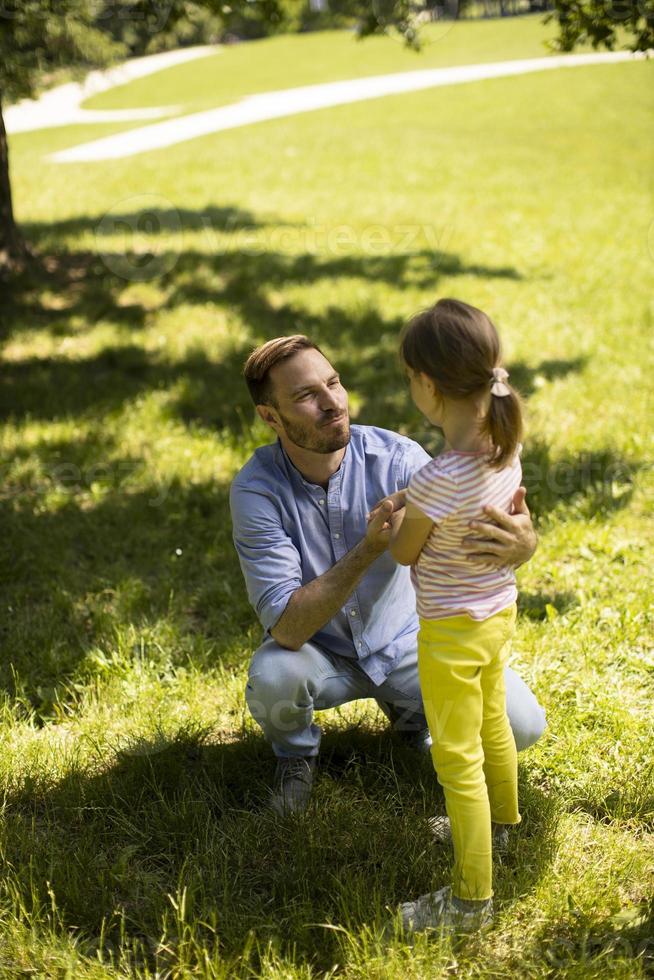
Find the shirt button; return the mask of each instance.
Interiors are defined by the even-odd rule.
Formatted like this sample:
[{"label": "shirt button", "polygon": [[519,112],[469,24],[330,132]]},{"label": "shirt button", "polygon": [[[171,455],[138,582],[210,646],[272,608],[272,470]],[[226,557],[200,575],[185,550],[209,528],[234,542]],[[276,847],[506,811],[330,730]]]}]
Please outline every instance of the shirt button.
[{"label": "shirt button", "polygon": [[325,505],[325,499],[323,498],[321,498],[319,502],[321,506],[322,505]]},{"label": "shirt button", "polygon": [[340,539],[340,533],[336,532],[334,535],[334,536],[336,540]]},{"label": "shirt button", "polygon": [[361,649],[362,647],[362,642],[357,643],[358,649]]},{"label": "shirt button", "polygon": [[357,613],[355,609],[351,609],[350,611],[350,615],[353,617],[356,617]]}]

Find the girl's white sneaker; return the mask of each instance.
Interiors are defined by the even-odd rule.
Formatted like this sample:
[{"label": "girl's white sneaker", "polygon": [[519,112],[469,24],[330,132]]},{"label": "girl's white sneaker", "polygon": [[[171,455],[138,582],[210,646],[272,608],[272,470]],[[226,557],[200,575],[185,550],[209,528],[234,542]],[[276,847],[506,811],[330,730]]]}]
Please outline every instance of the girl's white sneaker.
[{"label": "girl's white sneaker", "polygon": [[493,902],[490,898],[484,902],[476,903],[476,907],[472,909],[461,906],[452,894],[450,886],[446,886],[438,891],[426,894],[412,902],[403,903],[400,907],[400,912],[403,928],[406,932],[413,933],[431,930],[440,931],[446,934],[467,934],[490,928],[493,918]]}]

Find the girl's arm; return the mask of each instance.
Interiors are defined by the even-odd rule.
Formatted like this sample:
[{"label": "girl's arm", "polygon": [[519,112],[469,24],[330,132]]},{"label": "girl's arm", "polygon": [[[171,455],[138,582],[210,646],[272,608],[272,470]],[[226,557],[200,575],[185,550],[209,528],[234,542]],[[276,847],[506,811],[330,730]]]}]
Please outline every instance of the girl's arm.
[{"label": "girl's arm", "polygon": [[399,564],[406,565],[415,564],[424,545],[433,527],[433,521],[413,504],[408,502],[404,510],[393,515],[393,528],[389,548],[393,557]]}]

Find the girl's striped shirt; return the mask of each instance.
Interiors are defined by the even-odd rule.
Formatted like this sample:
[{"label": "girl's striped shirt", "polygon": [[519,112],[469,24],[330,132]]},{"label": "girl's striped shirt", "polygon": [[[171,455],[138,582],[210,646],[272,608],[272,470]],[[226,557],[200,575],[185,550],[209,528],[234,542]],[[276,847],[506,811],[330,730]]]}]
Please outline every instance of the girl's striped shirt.
[{"label": "girl's striped shirt", "polygon": [[472,533],[468,523],[474,519],[484,519],[483,507],[488,504],[510,513],[513,495],[521,483],[522,472],[518,454],[501,470],[493,469],[486,463],[486,452],[468,453],[448,449],[412,475],[407,490],[407,499],[435,523],[411,573],[417,597],[417,612],[422,619],[436,619],[465,614],[476,620],[483,620],[513,604],[518,596],[513,569],[497,568],[464,551],[461,540]]}]

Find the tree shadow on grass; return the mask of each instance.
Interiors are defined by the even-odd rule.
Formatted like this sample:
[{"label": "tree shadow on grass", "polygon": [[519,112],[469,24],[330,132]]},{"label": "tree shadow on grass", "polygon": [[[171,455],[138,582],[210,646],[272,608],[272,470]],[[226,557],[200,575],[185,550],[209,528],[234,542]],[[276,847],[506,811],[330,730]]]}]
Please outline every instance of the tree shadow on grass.
[{"label": "tree shadow on grass", "polygon": [[[174,664],[189,661],[233,664],[259,631],[247,600],[232,542],[226,482],[220,480],[184,485],[177,479],[164,483],[149,480],[143,460],[121,456],[106,440],[89,439],[38,446],[26,456],[41,458],[41,466],[22,473],[7,484],[0,505],[5,598],[11,613],[2,623],[3,657],[0,666],[0,686],[28,700],[39,718],[48,718],[54,705],[75,698],[74,683],[92,681],[94,661],[85,659],[91,649],[116,650],[116,628],[131,626],[135,644],[146,643],[152,658],[167,657]],[[156,625],[163,619],[176,630],[162,651]],[[138,490],[130,490],[130,479],[138,474]],[[41,505],[45,494],[51,495],[48,507]]]},{"label": "tree shadow on grass", "polygon": [[[0,309],[0,337],[6,338],[16,330],[46,329],[54,336],[66,336],[72,329],[79,336],[81,323],[88,329],[100,320],[126,330],[140,330],[145,326],[149,310],[141,301],[123,301],[122,296],[136,283],[143,281],[157,284],[164,272],[174,266],[179,256],[161,247],[161,241],[182,231],[203,232],[210,236],[223,232],[260,231],[272,224],[275,228],[284,222],[259,219],[250,212],[235,206],[218,207],[209,206],[201,212],[180,209],[141,211],[71,218],[53,223],[29,223],[24,226],[26,235],[39,252],[45,252],[24,273],[3,284],[3,303]],[[95,234],[98,248],[95,252],[64,248],[61,243],[88,233]],[[103,240],[112,236],[131,241],[138,236],[140,251],[118,250],[103,252]],[[148,238],[153,240],[152,251],[142,248]]]},{"label": "tree shadow on grass", "polygon": [[[194,940],[235,963],[249,943],[262,950],[272,941],[284,955],[322,972],[340,960],[338,934],[319,924],[332,924],[358,930],[372,924],[381,930],[399,902],[447,882],[452,854],[432,843],[427,822],[439,797],[432,767],[374,730],[329,731],[324,738],[324,768],[318,771],[313,799],[306,816],[280,819],[267,808],[267,789],[274,765],[264,739],[243,732],[239,741],[219,743],[187,728],[159,741],[126,743],[116,757],[97,760],[97,773],[75,770],[51,784],[30,777],[8,794],[4,812],[5,849],[11,857],[11,885],[27,911],[56,904],[60,929],[77,931],[81,951],[94,955],[104,931],[105,954],[119,949],[121,919],[127,942],[140,944],[139,959],[153,969],[173,968],[181,944],[192,950]],[[510,855],[496,873],[498,898],[509,904],[534,887],[550,863],[555,814],[546,797],[522,785],[524,821]],[[184,922],[171,913],[171,898],[178,904],[185,894]]]},{"label": "tree shadow on grass", "polygon": [[[6,362],[0,369],[0,415],[16,420],[79,420],[97,434],[55,442],[44,441],[18,454],[0,505],[11,534],[6,536],[8,581],[18,609],[7,626],[8,651],[0,675],[12,689],[7,666],[14,661],[31,700],[44,713],[74,677],[84,654],[95,642],[107,643],[116,621],[148,624],[171,615],[170,595],[174,593],[173,618],[184,622],[182,636],[202,632],[223,656],[236,643],[235,628],[251,632],[254,628],[229,534],[227,491],[224,481],[186,487],[174,480],[158,511],[150,503],[160,490],[141,465],[100,433],[105,418],[152,391],[167,392],[166,411],[188,424],[219,432],[221,437],[239,440],[253,411],[240,371],[249,347],[273,336],[301,331],[312,335],[334,361],[358,403],[358,421],[398,429],[412,418],[396,352],[402,321],[371,306],[350,310],[332,303],[317,313],[291,301],[280,302],[275,292],[286,285],[337,281],[343,277],[407,287],[437,287],[442,274],[519,278],[516,270],[466,265],[457,255],[424,250],[383,256],[285,255],[275,250],[167,253],[165,237],[175,216],[163,214],[155,239],[165,240],[158,258],[174,261],[157,282],[163,312],[183,304],[210,304],[222,315],[234,310],[245,327],[215,358],[200,349],[177,358],[140,347],[138,334],[151,315],[146,300],[127,292],[134,283],[112,274],[96,254],[72,251],[44,261],[45,268],[15,281],[1,313],[5,335],[36,326],[73,339],[101,316],[124,331],[125,343],[116,343],[86,357],[36,356]],[[542,517],[561,501],[589,515],[625,505],[632,489],[628,462],[610,451],[554,460],[547,445],[527,445],[525,475],[535,516]],[[183,227],[201,228],[206,217],[219,228],[265,229],[266,222],[238,209],[182,214]],[[552,379],[583,368],[579,359],[513,367],[525,392],[532,391],[538,377]],[[30,229],[37,242],[93,230],[99,221],[86,218]],[[64,498],[42,507],[43,493],[60,492]],[[138,222],[139,214],[125,213],[121,222]],[[46,300],[41,322],[36,312],[42,299]]]},{"label": "tree shadow on grass", "polygon": [[125,332],[125,343],[114,344],[87,358],[70,358],[64,354],[11,361],[2,365],[3,392],[0,409],[5,416],[47,418],[114,409],[141,392],[177,385],[183,389],[177,397],[177,412],[184,421],[240,429],[243,411],[252,412],[240,374],[245,357],[255,343],[284,334],[303,332],[313,337],[344,370],[345,380],[358,395],[362,418],[383,425],[398,425],[398,409],[406,401],[396,353],[402,318],[386,318],[373,306],[354,311],[331,304],[317,314],[289,301],[279,304],[274,292],[284,286],[352,278],[391,284],[396,288],[436,286],[442,275],[517,276],[514,270],[466,266],[456,255],[423,251],[399,255],[326,257],[307,254],[292,257],[276,252],[257,253],[225,252],[214,255],[192,251],[158,258],[175,264],[156,281],[161,293],[159,311],[171,311],[181,304],[215,308],[217,317],[237,315],[248,331],[240,341],[231,340],[221,357],[212,360],[201,349],[176,359],[140,347],[134,333],[147,325],[153,310],[129,293],[132,282],[109,273],[97,256],[90,253],[57,257],[53,270],[40,278],[32,273],[14,282],[1,321],[6,338],[17,328],[41,327],[57,337],[75,336],[100,320]]},{"label": "tree shadow on grass", "polygon": [[578,605],[579,600],[575,593],[569,591],[557,592],[527,592],[520,589],[518,599],[518,608],[520,616],[530,620],[541,621],[548,619],[551,614],[551,610],[561,615]]},{"label": "tree shadow on grass", "polygon": [[588,362],[588,358],[584,356],[567,359],[546,359],[534,366],[529,366],[524,361],[513,362],[509,365],[510,369],[511,383],[520,393],[523,397],[528,398],[546,382],[566,377],[572,373],[578,373],[582,371]]},{"label": "tree shadow on grass", "polygon": [[[55,419],[114,411],[138,396],[154,390],[174,391],[170,407],[184,422],[204,425],[215,430],[227,429],[240,436],[244,418],[252,418],[253,410],[242,377],[242,365],[252,343],[233,344],[216,360],[200,349],[174,359],[163,353],[148,351],[133,341],[122,345],[107,347],[94,356],[72,359],[65,356],[33,357],[4,363],[0,368],[0,417],[13,418]],[[358,397],[358,421],[401,430],[429,446],[438,438],[433,429],[426,430],[408,396],[397,353],[397,346],[402,324],[401,318],[385,319],[374,309],[354,313],[332,305],[318,315],[288,304],[276,309],[265,295],[256,291],[242,295],[240,301],[243,317],[257,329],[259,340],[300,331],[312,336],[341,371],[345,385]],[[538,447],[538,460],[529,460],[539,478],[546,463],[547,447]],[[522,368],[524,383],[542,373],[540,364],[530,369]],[[578,362],[570,361],[559,372],[576,370]],[[349,355],[354,343],[357,348],[356,358]]]},{"label": "tree shadow on grass", "polygon": [[111,211],[93,216],[83,215],[57,221],[53,223],[29,222],[22,224],[26,238],[40,250],[69,237],[75,237],[92,232],[98,239],[114,237],[124,232],[155,237],[183,231],[204,231],[216,233],[229,233],[235,231],[261,229],[269,227],[288,227],[287,223],[277,217],[266,219],[256,216],[250,211],[235,205],[218,206],[208,205],[200,211],[173,207],[167,209],[155,207],[132,211],[117,212]]},{"label": "tree shadow on grass", "polygon": [[[651,976],[654,971],[654,900],[635,907],[610,918],[599,921],[586,916],[574,907],[568,915],[555,922],[547,922],[537,933],[532,944],[533,953],[529,950],[522,951],[522,962],[532,957],[548,965],[552,975],[561,976],[576,975],[593,977],[621,975]],[[631,972],[640,965],[643,974]]]},{"label": "tree shadow on grass", "polygon": [[528,492],[528,502],[533,516],[538,520],[545,518],[558,506],[567,506],[574,517],[589,519],[619,510],[628,504],[634,489],[634,479],[641,465],[610,449],[563,454],[553,457],[550,446],[543,441],[528,440],[522,458],[523,482]]}]

